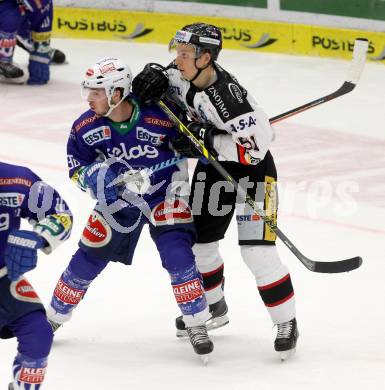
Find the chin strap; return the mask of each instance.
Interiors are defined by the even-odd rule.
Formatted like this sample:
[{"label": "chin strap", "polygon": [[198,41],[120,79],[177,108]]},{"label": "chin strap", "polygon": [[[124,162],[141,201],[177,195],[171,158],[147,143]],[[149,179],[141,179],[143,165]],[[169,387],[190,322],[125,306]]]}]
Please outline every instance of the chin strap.
[{"label": "chin strap", "polygon": [[207,65],[202,68],[198,68],[196,63],[199,58],[199,57],[195,59],[195,66],[197,70],[197,72],[195,76],[190,80],[188,81],[192,82],[197,79],[197,78],[201,73],[204,69],[208,68],[212,63],[214,61],[210,60],[210,61]]},{"label": "chin strap", "polygon": [[105,114],[101,114],[103,115],[101,116],[108,117],[115,108],[122,103],[125,98],[124,96],[119,102],[115,104],[111,104],[109,100],[108,104],[109,106],[110,107],[106,113]]}]

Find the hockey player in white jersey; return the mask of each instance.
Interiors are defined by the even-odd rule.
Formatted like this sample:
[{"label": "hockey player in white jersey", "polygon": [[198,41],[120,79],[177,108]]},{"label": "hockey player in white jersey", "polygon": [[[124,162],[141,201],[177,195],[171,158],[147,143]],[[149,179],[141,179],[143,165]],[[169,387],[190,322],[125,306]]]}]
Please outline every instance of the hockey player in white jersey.
[{"label": "hockey player in white jersey", "polygon": [[[170,51],[175,51],[176,58],[167,68],[155,63],[147,64],[142,72],[137,75],[133,82],[133,92],[145,102],[156,101],[166,94],[185,110],[192,121],[187,126],[225,168],[251,196],[261,203],[266,214],[275,220],[277,211],[277,174],[273,158],[268,148],[274,136],[267,116],[244,87],[229,73],[222,68],[216,61],[222,46],[221,31],[217,27],[203,23],[195,23],[184,27],[176,33],[169,46]],[[274,346],[284,360],[295,350],[298,334],[296,319],[294,291],[288,269],[281,261],[275,245],[276,236],[249,206],[239,202],[235,192],[228,188],[220,193],[219,202],[213,210],[210,200],[211,189],[224,179],[207,161],[199,159],[194,174],[190,201],[199,238],[193,249],[199,270],[203,274],[204,285],[212,316],[207,324],[209,330],[228,324],[227,307],[224,296],[224,263],[219,251],[219,240],[223,239],[235,210],[238,227],[238,239],[242,258],[256,279],[258,291],[277,329],[277,335]],[[188,157],[201,157],[186,137],[181,135],[173,145],[178,151]],[[176,321],[177,335],[182,335],[186,332],[183,320],[180,316]],[[225,207],[230,209],[225,215],[217,213]]]}]

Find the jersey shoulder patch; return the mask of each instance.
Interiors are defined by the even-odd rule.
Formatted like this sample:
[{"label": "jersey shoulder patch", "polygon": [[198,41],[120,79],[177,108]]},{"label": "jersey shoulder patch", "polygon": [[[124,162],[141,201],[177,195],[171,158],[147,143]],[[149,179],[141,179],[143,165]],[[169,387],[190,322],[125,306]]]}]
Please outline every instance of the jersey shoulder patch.
[{"label": "jersey shoulder patch", "polygon": [[97,120],[100,119],[92,110],[89,110],[84,113],[74,122],[72,127],[73,131],[78,132],[82,130],[88,129],[93,125],[94,125]]},{"label": "jersey shoulder patch", "polygon": [[216,82],[204,90],[211,103],[215,108],[219,116],[224,123],[246,113],[254,111],[247,98],[247,91],[238,82],[235,77],[216,64],[218,78]]}]

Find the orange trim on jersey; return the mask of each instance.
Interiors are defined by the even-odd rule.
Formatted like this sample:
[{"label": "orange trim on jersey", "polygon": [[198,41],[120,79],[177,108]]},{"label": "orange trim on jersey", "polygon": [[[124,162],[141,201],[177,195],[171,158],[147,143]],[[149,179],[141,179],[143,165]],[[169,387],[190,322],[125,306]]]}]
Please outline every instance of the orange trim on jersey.
[{"label": "orange trim on jersey", "polygon": [[246,160],[245,156],[246,152],[246,149],[242,146],[238,144],[236,144],[237,147],[238,159],[240,163],[246,165],[250,165],[250,163]]}]

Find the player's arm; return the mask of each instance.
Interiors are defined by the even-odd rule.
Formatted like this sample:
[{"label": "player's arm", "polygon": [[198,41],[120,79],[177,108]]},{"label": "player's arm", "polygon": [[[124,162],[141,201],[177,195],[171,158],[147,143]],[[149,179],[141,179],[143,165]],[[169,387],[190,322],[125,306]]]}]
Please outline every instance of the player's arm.
[{"label": "player's arm", "polygon": [[36,267],[37,261],[37,253],[39,249],[48,254],[54,250],[62,243],[68,239],[71,233],[72,225],[72,215],[68,206],[55,189],[40,180],[37,176],[30,172],[27,179],[31,179],[32,184],[30,188],[26,193],[21,205],[20,213],[20,217],[27,219],[33,227],[32,231],[28,230],[18,229],[12,230],[9,234],[7,240],[7,244],[4,256],[8,271],[8,277],[12,280],[17,280],[20,276]]},{"label": "player's arm", "polygon": [[214,136],[213,146],[218,155],[218,160],[231,161],[235,161],[244,164],[248,164],[255,165],[264,158],[268,150],[273,139],[273,131],[266,115],[260,107],[254,107],[253,111],[237,117],[226,123],[226,130],[231,132],[231,134],[218,134]]},{"label": "player's arm", "polygon": [[76,121],[71,131],[67,146],[67,159],[70,179],[82,190],[90,194],[93,199],[97,199],[101,201],[110,203],[114,201],[118,198],[118,187],[110,184],[116,179],[116,175],[110,167],[108,161],[104,161],[104,158],[91,146],[87,145],[82,135],[82,130],[76,131],[79,121]]}]

